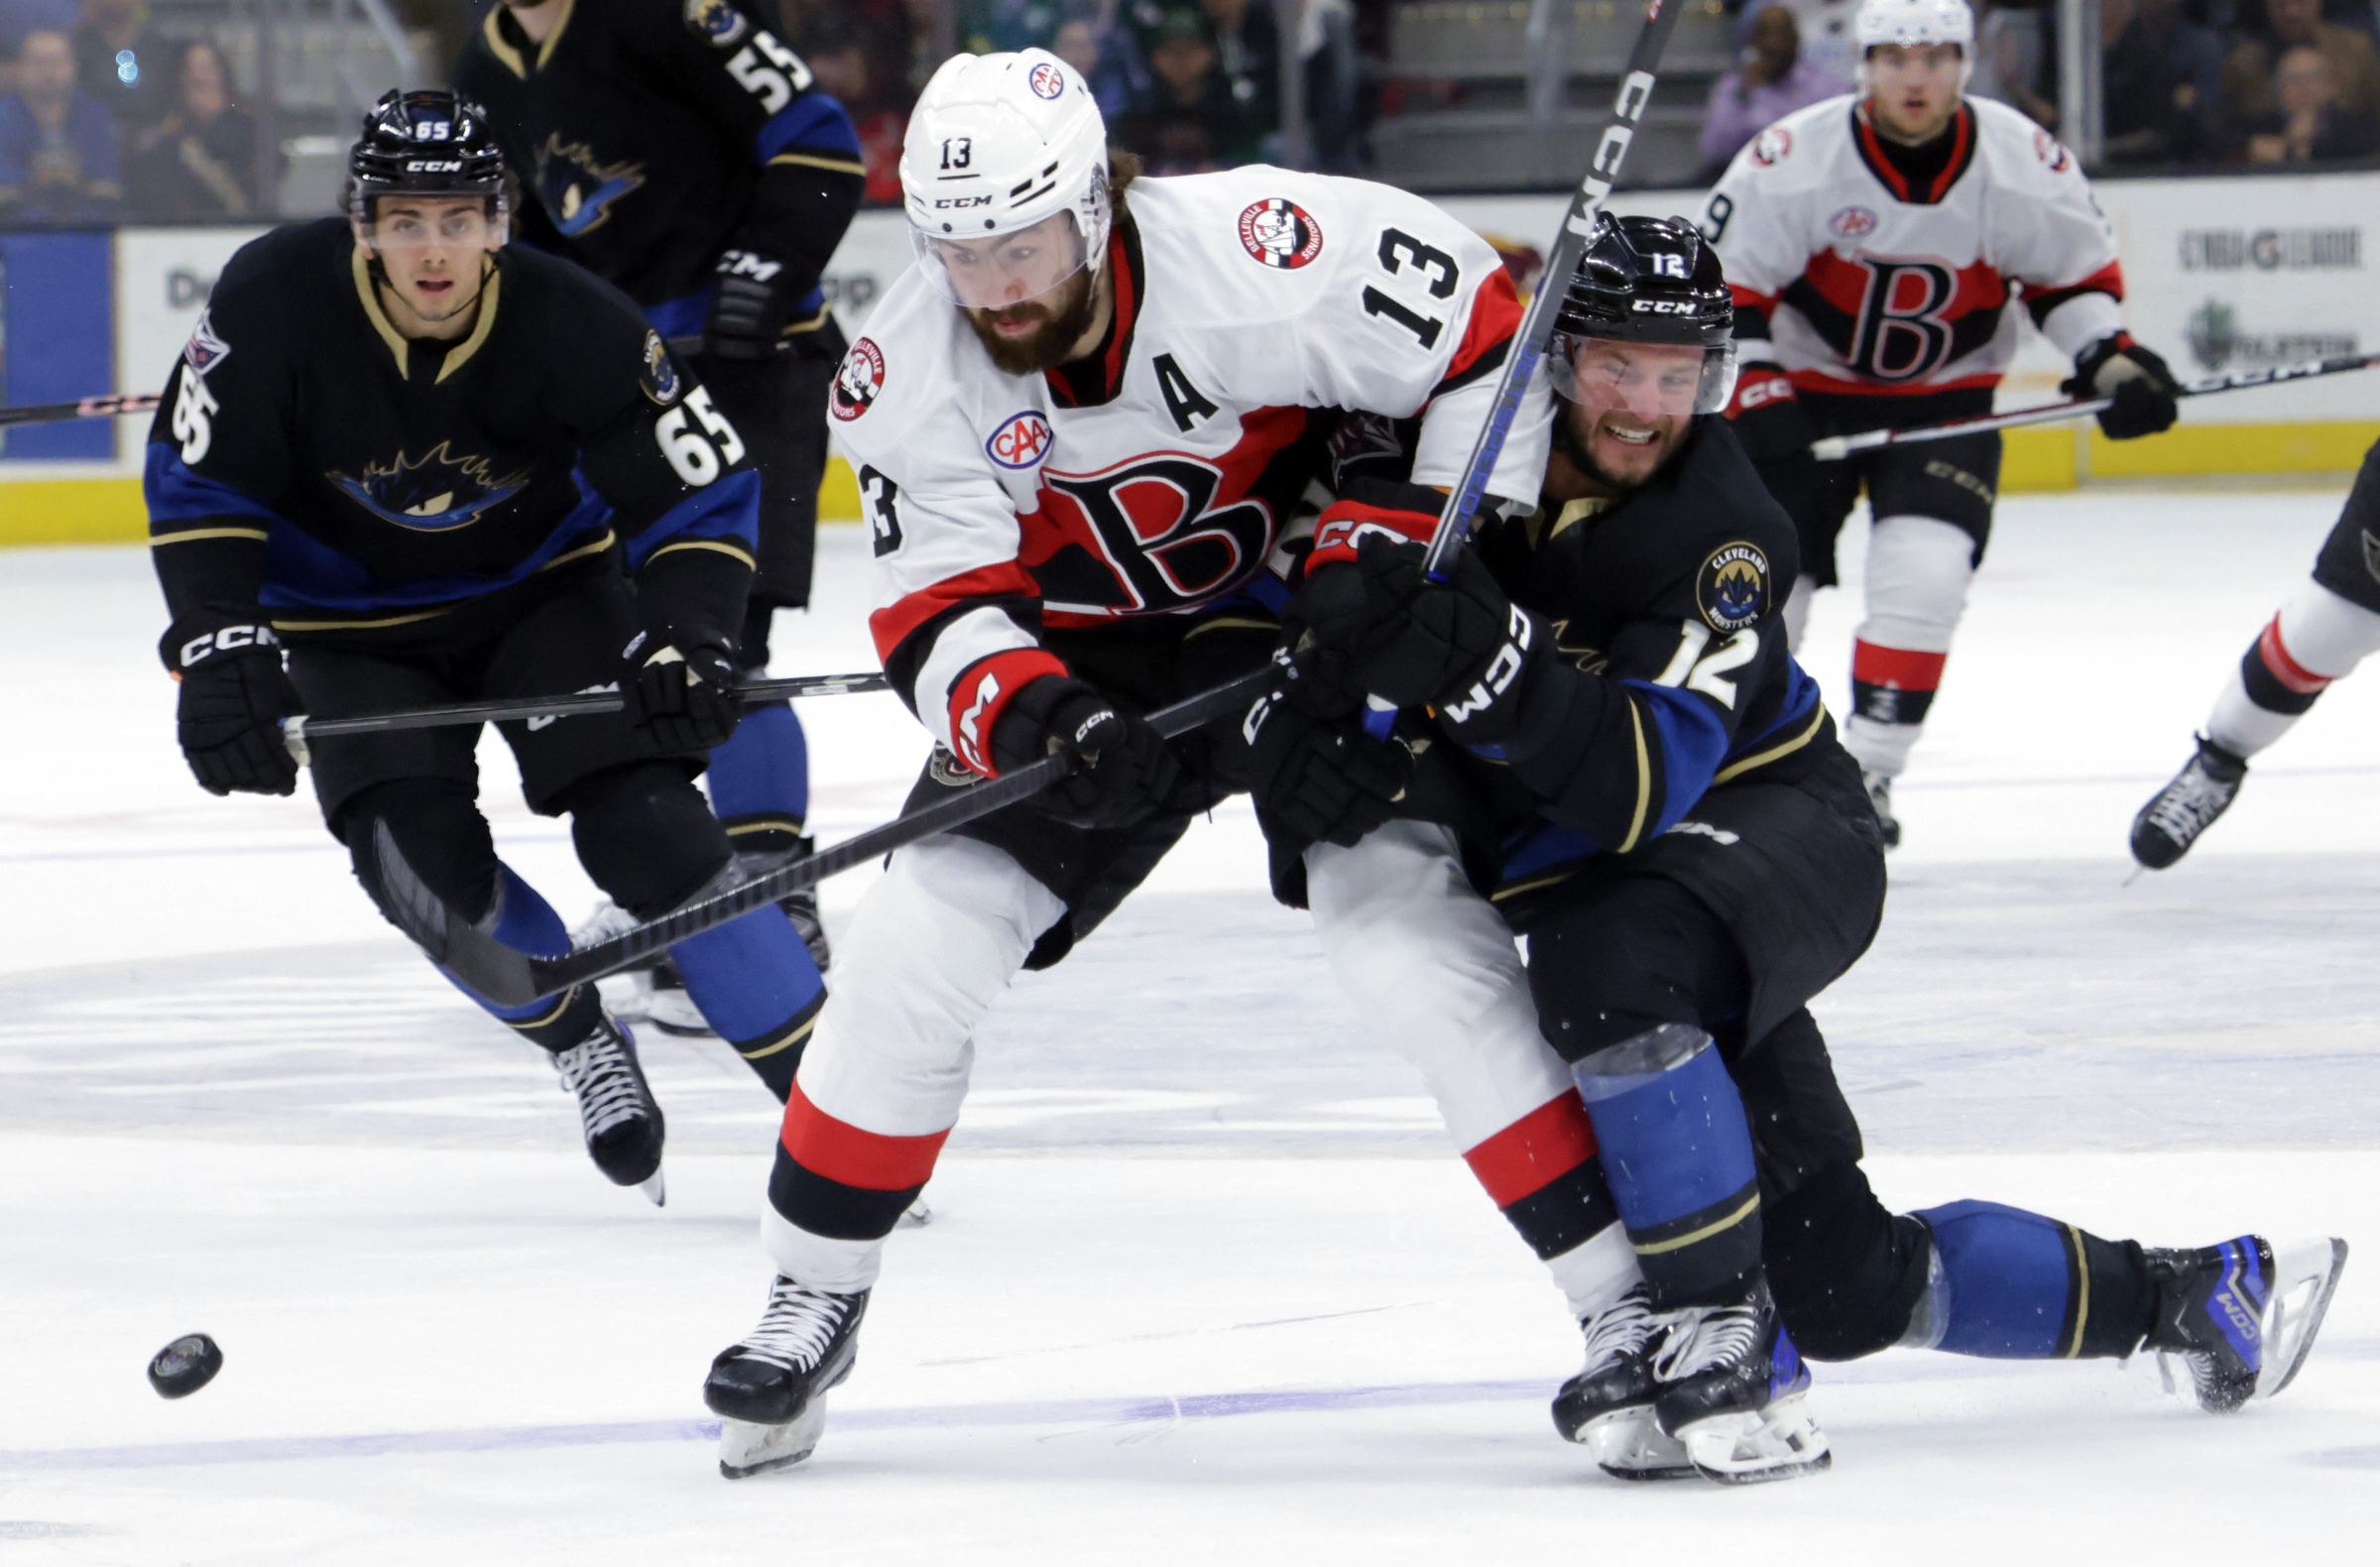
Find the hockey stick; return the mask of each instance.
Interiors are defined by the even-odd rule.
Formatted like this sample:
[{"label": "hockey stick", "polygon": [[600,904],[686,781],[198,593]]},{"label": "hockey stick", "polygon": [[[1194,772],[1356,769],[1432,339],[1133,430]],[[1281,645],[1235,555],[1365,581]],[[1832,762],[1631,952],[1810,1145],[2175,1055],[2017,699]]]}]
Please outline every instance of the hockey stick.
[{"label": "hockey stick", "polygon": [[0,426],[152,413],[160,406],[162,396],[153,394],[129,394],[86,398],[73,402],[6,408],[0,408]]},{"label": "hockey stick", "polygon": [[[1809,449],[1819,461],[1840,461],[1854,452],[1897,444],[1932,441],[2030,425],[2059,422],[2094,415],[2114,405],[2111,397],[2044,406],[1940,424],[1899,430],[1882,429],[1817,439]],[[2200,397],[2358,371],[2380,365],[2380,353],[2344,356],[2230,374],[2184,385],[2177,394],[2182,397]]]},{"label": "hockey stick", "polygon": [[[675,942],[718,926],[836,873],[987,814],[1046,787],[1073,770],[1073,758],[1057,753],[893,820],[584,950],[557,957],[535,957],[504,945],[456,913],[422,883],[383,822],[375,825],[376,855],[391,916],[429,956],[474,993],[501,1006],[521,1006],[636,965]],[[1273,677],[1270,665],[1151,714],[1147,722],[1170,738],[1246,708],[1267,690]]]},{"label": "hockey stick", "polygon": [[[625,703],[617,690],[543,698],[494,699],[340,718],[313,719],[300,715],[283,721],[285,740],[302,761],[302,747],[311,739],[460,724],[544,719],[620,711]],[[888,679],[879,673],[854,673],[800,678],[762,679],[739,684],[737,691],[748,703],[890,690]]]},{"label": "hockey stick", "polygon": [[[1682,0],[1650,0],[1644,23],[1626,62],[1614,104],[1612,123],[1606,128],[1588,171],[1574,194],[1497,382],[1494,399],[1460,481],[1452,491],[1424,559],[1424,574],[1434,582],[1446,582],[1455,556],[1468,541],[1507,437],[1552,336],[1570,278],[1577,272],[1656,83],[1656,69],[1682,10]],[[1364,728],[1374,738],[1385,740],[1394,722],[1394,708],[1375,697],[1368,699]]]}]

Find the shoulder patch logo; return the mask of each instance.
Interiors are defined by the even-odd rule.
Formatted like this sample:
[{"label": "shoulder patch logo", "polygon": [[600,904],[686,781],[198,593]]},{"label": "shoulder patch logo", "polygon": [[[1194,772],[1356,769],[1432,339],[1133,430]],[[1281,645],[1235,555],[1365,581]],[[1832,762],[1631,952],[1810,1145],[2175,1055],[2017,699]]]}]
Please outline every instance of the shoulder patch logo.
[{"label": "shoulder patch logo", "polygon": [[1853,204],[1840,210],[1830,219],[1829,226],[1836,235],[1844,238],[1857,238],[1871,233],[1877,228],[1879,220],[1873,210]]},{"label": "shoulder patch logo", "polygon": [[1038,464],[1049,450],[1054,433],[1046,418],[1039,411],[1027,410],[1012,416],[1001,424],[987,440],[986,451],[995,463],[1010,470],[1023,470]]},{"label": "shoulder patch logo", "polygon": [[830,399],[830,412],[836,420],[846,422],[859,419],[871,408],[881,392],[886,376],[886,363],[883,353],[871,338],[863,337],[855,342],[838,371]]},{"label": "shoulder patch logo", "polygon": [[1699,612],[1717,630],[1732,632],[1755,623],[1767,608],[1770,597],[1770,568],[1763,551],[1749,542],[1736,542],[1718,548],[1705,560],[1696,578],[1696,599]]},{"label": "shoulder patch logo", "polygon": [[684,391],[683,379],[658,332],[648,330],[643,349],[644,365],[640,388],[653,403],[664,408],[676,405]]},{"label": "shoulder patch logo", "polygon": [[2034,149],[2038,158],[2053,173],[2063,173],[2070,166],[2071,158],[2067,149],[2046,130],[2036,130],[2033,135]]},{"label": "shoulder patch logo", "polygon": [[750,26],[749,19],[726,0],[684,0],[683,17],[688,28],[716,48],[727,49],[742,40]]},{"label": "shoulder patch logo", "polygon": [[211,323],[211,309],[202,309],[193,332],[183,351],[184,360],[195,373],[202,377],[229,355],[231,348],[213,329]]},{"label": "shoulder patch logo", "polygon": [[1065,79],[1062,71],[1054,65],[1044,62],[1035,65],[1028,74],[1028,86],[1035,95],[1045,100],[1055,100],[1065,91]]},{"label": "shoulder patch logo", "polygon": [[1238,221],[1239,237],[1250,256],[1265,266],[1292,271],[1310,265],[1319,255],[1325,241],[1321,228],[1311,214],[1292,201],[1276,197],[1255,202],[1244,210]]},{"label": "shoulder patch logo", "polygon": [[1763,131],[1753,141],[1750,152],[1751,161],[1760,168],[1773,167],[1791,155],[1794,139],[1789,131],[1780,126],[1771,126]]}]

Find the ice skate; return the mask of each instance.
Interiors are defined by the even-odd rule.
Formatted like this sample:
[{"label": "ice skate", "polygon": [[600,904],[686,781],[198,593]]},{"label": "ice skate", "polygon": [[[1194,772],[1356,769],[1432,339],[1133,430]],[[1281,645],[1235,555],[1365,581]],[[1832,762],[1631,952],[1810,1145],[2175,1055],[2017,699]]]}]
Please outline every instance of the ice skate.
[{"label": "ice skate", "polygon": [[722,1417],[720,1468],[725,1479],[739,1479],[801,1462],[813,1452],[825,1423],[825,1394],[847,1378],[856,1359],[856,1333],[868,1303],[868,1291],[845,1295],[813,1290],[781,1275],[775,1279],[761,1322],[745,1340],[716,1356],[702,1392],[707,1406]]},{"label": "ice skate", "polygon": [[2202,735],[2196,756],[2135,815],[2129,843],[2134,858],[2146,869],[2161,870],[2176,864],[2235,799],[2248,769],[2247,761]]},{"label": "ice skate", "polygon": [[[693,1003],[674,958],[666,950],[625,972],[632,984],[632,995],[628,1002],[635,1017],[671,1035],[689,1037],[715,1036],[715,1030]],[[635,916],[607,899],[571,934],[573,950],[583,950],[619,936],[639,923]]]},{"label": "ice skate", "polygon": [[664,1120],[638,1063],[633,1036],[606,1012],[595,1029],[577,1045],[552,1055],[563,1084],[577,1099],[589,1156],[614,1184],[640,1186],[656,1206],[664,1201],[659,1171],[664,1140]]},{"label": "ice skate", "polygon": [[1693,1468],[1712,1481],[1740,1484],[1782,1480],[1827,1469],[1832,1453],[1805,1400],[1812,1380],[1779,1319],[1765,1279],[1756,1280],[1751,1298],[1737,1305],[1693,1307],[1679,1312],[1669,1335],[1652,1359],[1662,1388],[1654,1409],[1660,1429],[1682,1444]]},{"label": "ice skate", "polygon": [[1877,820],[1882,846],[1888,850],[1899,846],[1901,829],[1891,803],[1892,777],[1862,771],[1862,781]]},{"label": "ice skate", "polygon": [[1659,1389],[1652,1369],[1653,1357],[1675,1318],[1652,1308],[1641,1284],[1603,1311],[1581,1322],[1586,1342],[1585,1368],[1563,1385],[1551,1406],[1556,1427],[1567,1440],[1589,1446],[1601,1468],[1619,1479],[1644,1480],[1690,1477],[1696,1473],[1683,1445],[1660,1429],[1653,1412]]},{"label": "ice skate", "polygon": [[[831,959],[831,947],[820,916],[816,887],[812,886],[795,890],[777,901],[807,947],[816,966],[822,975],[827,972]],[[814,839],[806,836],[798,839],[791,858],[795,860],[810,857],[816,850]]]},{"label": "ice skate", "polygon": [[2251,1234],[2204,1249],[2149,1250],[2145,1256],[2159,1294],[2157,1324],[2141,1347],[2158,1353],[2168,1387],[2174,1386],[2173,1363],[2179,1361],[2201,1407],[2212,1413],[2233,1413],[2253,1398],[2270,1398],[2288,1386],[2305,1362],[2344,1266],[2349,1249],[2343,1239],[2320,1238],[2275,1250],[2265,1239]]}]

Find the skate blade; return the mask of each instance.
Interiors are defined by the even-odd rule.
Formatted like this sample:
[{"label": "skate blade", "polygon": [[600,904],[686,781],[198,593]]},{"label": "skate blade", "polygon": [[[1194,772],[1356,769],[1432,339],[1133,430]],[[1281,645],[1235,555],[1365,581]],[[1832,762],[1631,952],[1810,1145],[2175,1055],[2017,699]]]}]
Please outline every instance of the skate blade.
[{"label": "skate blade", "polygon": [[665,1183],[663,1173],[657,1169],[653,1175],[639,1185],[639,1189],[654,1207],[665,1206]]},{"label": "skate blade", "polygon": [[785,1424],[768,1425],[731,1418],[722,1418],[719,1457],[720,1474],[728,1480],[738,1480],[799,1464],[811,1456],[822,1434],[826,1416],[826,1399],[821,1395],[813,1398],[797,1418]]},{"label": "skate blade", "polygon": [[900,1216],[896,1223],[899,1228],[921,1228],[932,1224],[934,1216],[929,1206],[924,1201],[918,1201],[911,1204]]},{"label": "skate blade", "polygon": [[1775,1400],[1763,1411],[1714,1416],[1688,1425],[1676,1433],[1696,1471],[1710,1481],[1733,1485],[1768,1483],[1823,1471],[1831,1467],[1831,1448],[1800,1393]]},{"label": "skate blade", "polygon": [[678,1037],[716,1037],[715,1030],[682,989],[653,991],[646,1004],[646,1018],[651,1026],[664,1033]]},{"label": "skate blade", "polygon": [[[2275,1287],[2264,1312],[2262,1328],[2264,1367],[2252,1399],[2271,1398],[2287,1387],[2304,1366],[2349,1256],[2347,1243],[2334,1237],[2291,1244],[2275,1253]],[[2279,1367],[2278,1379],[2271,1375]]]},{"label": "skate blade", "polygon": [[1683,1443],[1661,1431],[1649,1405],[1638,1408],[1611,1411],[1589,1422],[1572,1440],[1588,1446],[1599,1467],[1613,1478],[1637,1483],[1694,1477],[1697,1472]]}]

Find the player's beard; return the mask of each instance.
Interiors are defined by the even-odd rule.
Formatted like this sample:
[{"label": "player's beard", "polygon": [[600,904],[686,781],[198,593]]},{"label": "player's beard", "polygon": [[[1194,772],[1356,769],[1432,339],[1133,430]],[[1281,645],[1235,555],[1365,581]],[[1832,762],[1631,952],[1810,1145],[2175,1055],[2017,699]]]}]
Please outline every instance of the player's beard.
[{"label": "player's beard", "polygon": [[[962,312],[997,367],[1005,373],[1019,376],[1041,373],[1064,363],[1095,319],[1097,301],[1097,274],[1085,267],[1056,288],[1028,301],[997,309],[965,308]],[[1003,337],[990,325],[995,317],[1011,320],[1038,320],[1041,324],[1022,337]]]},{"label": "player's beard", "polygon": [[[1580,433],[1577,422],[1581,408],[1564,400],[1553,422],[1552,445],[1586,477],[1612,495],[1623,495],[1646,484],[1673,460],[1683,447],[1690,423],[1670,432],[1654,466],[1641,477],[1630,478],[1614,474],[1605,467],[1593,456],[1587,439]],[[1589,422],[1589,430],[1594,428],[1594,421]]]}]

